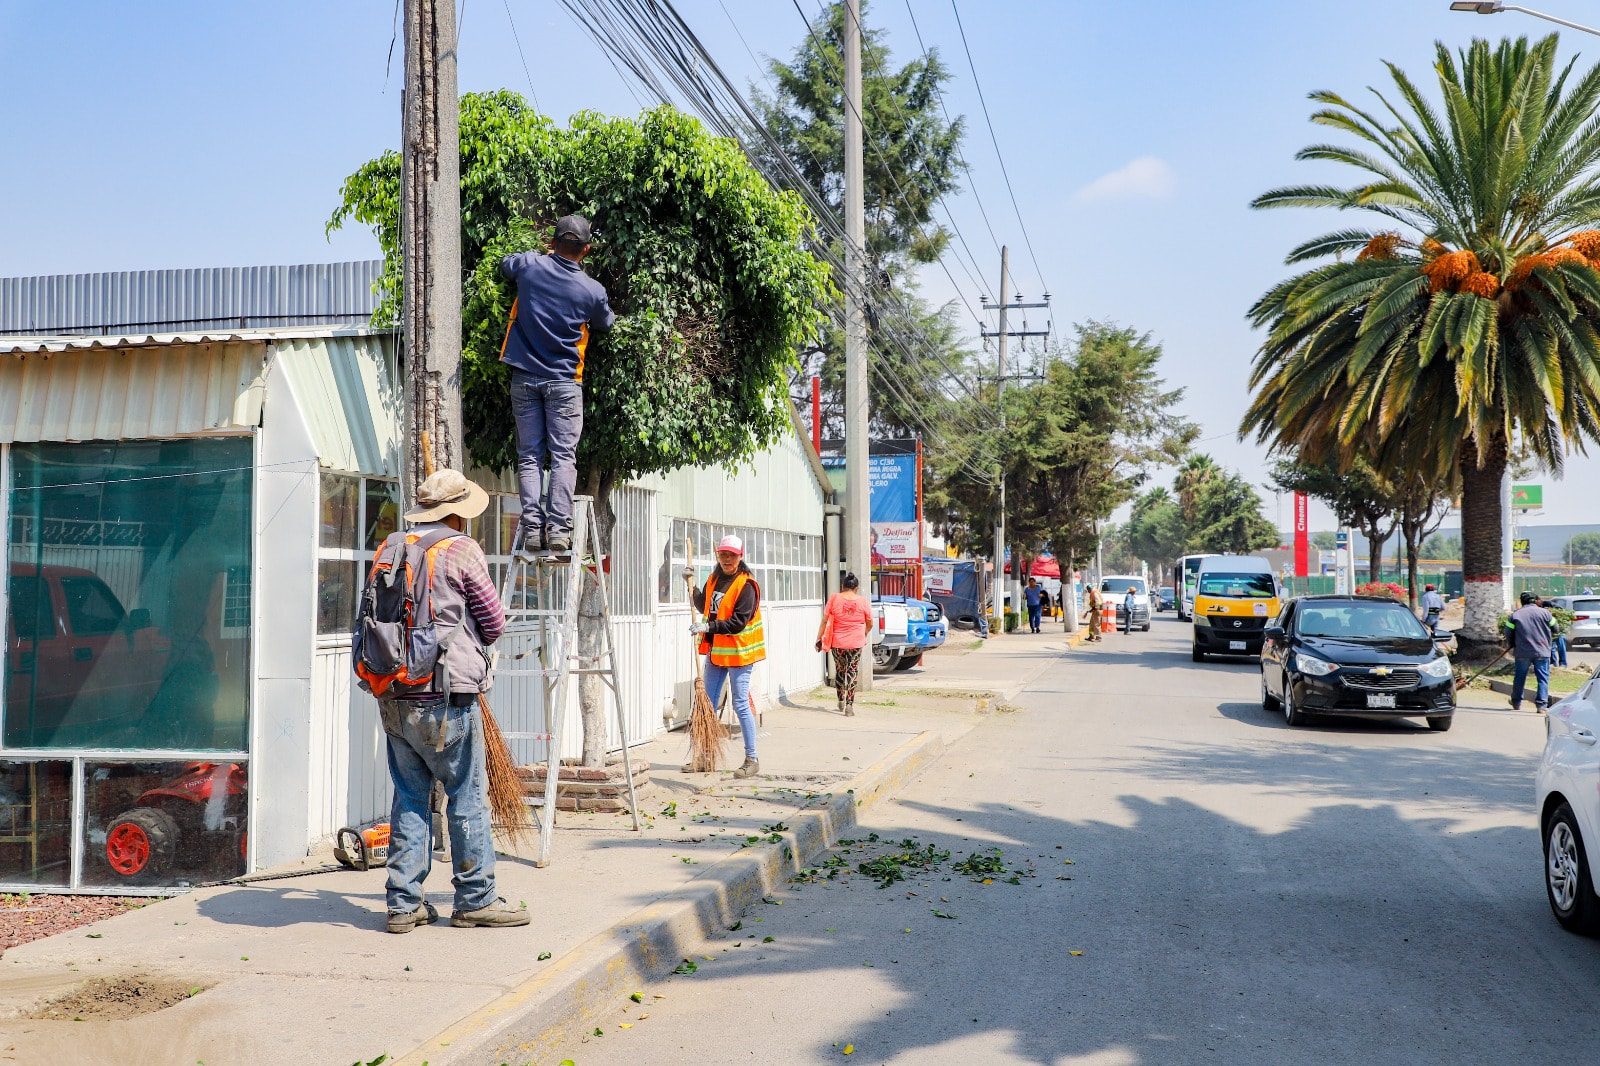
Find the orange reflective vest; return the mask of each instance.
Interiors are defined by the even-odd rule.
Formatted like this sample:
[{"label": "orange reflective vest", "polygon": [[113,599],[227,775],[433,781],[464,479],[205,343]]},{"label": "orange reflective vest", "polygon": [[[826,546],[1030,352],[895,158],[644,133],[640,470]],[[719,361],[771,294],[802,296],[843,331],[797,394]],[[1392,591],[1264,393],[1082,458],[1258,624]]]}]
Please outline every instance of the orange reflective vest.
[{"label": "orange reflective vest", "polygon": [[[764,629],[759,601],[760,593],[759,586],[748,573],[739,573],[728,587],[715,614],[716,619],[725,620],[730,618],[746,583],[756,585],[757,607],[752,618],[740,633],[732,634],[702,634],[699,646],[699,654],[709,654],[713,666],[736,667],[751,665],[765,658]],[[712,618],[712,604],[717,575],[713,573],[705,586],[702,605],[702,615],[708,619]]]}]

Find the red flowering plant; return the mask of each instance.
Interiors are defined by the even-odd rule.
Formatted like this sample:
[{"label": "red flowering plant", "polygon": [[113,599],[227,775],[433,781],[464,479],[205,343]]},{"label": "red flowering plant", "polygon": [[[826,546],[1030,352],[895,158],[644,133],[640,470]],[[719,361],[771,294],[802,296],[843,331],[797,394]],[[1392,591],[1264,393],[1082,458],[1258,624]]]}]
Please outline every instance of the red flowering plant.
[{"label": "red flowering plant", "polygon": [[1358,585],[1355,590],[1355,594],[1359,596],[1369,596],[1390,598],[1398,602],[1405,602],[1407,598],[1405,590],[1397,583],[1373,581]]}]

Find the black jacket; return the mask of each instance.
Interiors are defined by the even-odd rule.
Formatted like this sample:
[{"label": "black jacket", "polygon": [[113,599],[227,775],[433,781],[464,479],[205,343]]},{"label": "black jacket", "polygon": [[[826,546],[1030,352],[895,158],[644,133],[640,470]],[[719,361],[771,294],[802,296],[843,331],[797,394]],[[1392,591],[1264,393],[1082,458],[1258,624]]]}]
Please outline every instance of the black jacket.
[{"label": "black jacket", "polygon": [[[742,562],[734,575],[724,574],[719,566],[716,571],[710,611],[705,617],[711,634],[736,634],[742,632],[754,617],[759,605],[759,588],[748,566]],[[740,573],[750,575],[729,617],[725,620],[716,617],[723,595]],[[697,607],[705,607],[703,585],[697,595]]]}]

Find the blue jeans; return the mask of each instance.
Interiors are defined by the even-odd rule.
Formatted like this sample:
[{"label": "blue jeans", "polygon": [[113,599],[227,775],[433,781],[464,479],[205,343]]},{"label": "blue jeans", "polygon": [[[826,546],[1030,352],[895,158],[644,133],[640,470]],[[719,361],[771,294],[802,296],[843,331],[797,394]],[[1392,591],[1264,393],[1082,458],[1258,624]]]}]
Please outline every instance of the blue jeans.
[{"label": "blue jeans", "polygon": [[714,708],[718,705],[725,679],[731,681],[732,703],[742,731],[745,757],[751,759],[757,759],[756,741],[757,727],[750,705],[749,694],[754,666],[728,667],[714,665],[708,656],[705,661],[705,679],[708,695]]},{"label": "blue jeans", "polygon": [[1550,666],[1568,666],[1568,641],[1564,635],[1557,635],[1552,644],[1552,653],[1550,659]]},{"label": "blue jeans", "polygon": [[[517,469],[524,532],[535,547],[540,535],[569,535],[573,527],[572,500],[576,486],[576,453],[583,428],[583,394],[581,382],[569,381],[541,381],[524,372],[512,369],[511,405],[516,427],[517,449]],[[550,470],[547,504],[541,479],[543,467],[548,463]]]},{"label": "blue jeans", "polygon": [[1039,632],[1041,624],[1042,605],[1038,604],[1029,604],[1028,609],[1029,623],[1032,631]]},{"label": "blue jeans", "polygon": [[1523,697],[1525,685],[1530,665],[1535,675],[1537,684],[1535,700],[1536,706],[1542,708],[1547,706],[1549,698],[1550,663],[1548,659],[1534,660],[1519,658],[1515,660],[1512,691],[1510,699],[1513,708],[1519,708]]},{"label": "blue jeans", "polygon": [[380,701],[380,712],[388,743],[388,762],[394,788],[386,902],[391,913],[410,913],[423,903],[423,883],[432,868],[429,797],[434,779],[440,780],[448,801],[447,820],[454,871],[455,910],[462,913],[487,906],[496,900],[494,873],[495,857],[486,793],[485,748],[478,707],[454,707],[443,698],[426,702]]}]

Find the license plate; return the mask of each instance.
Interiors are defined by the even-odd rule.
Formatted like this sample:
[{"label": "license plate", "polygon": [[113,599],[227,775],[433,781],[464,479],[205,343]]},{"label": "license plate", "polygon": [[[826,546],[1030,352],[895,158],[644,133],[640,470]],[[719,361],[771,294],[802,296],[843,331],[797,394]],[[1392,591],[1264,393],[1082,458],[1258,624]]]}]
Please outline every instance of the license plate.
[{"label": "license plate", "polygon": [[1395,709],[1397,705],[1395,694],[1367,694],[1366,699],[1366,704],[1369,709]]},{"label": "license plate", "polygon": [[1247,647],[1247,643],[1244,641],[1229,641],[1229,651],[1244,651]]}]

